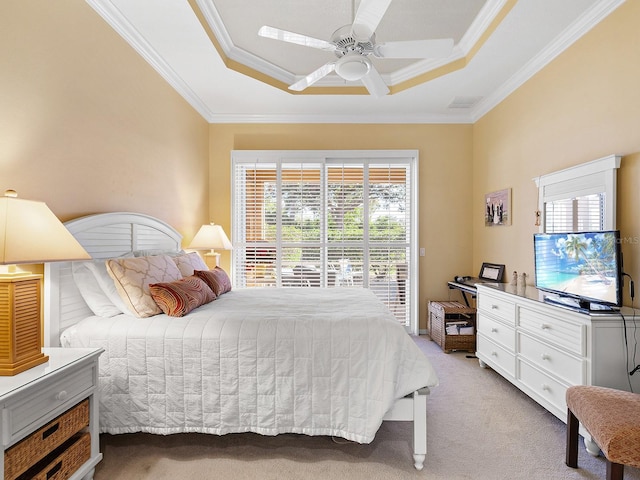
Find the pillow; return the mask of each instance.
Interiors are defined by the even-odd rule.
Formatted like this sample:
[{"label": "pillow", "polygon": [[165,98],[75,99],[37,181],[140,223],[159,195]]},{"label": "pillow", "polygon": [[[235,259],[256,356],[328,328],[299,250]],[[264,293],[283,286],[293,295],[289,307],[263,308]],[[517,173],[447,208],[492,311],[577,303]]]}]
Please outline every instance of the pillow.
[{"label": "pillow", "polygon": [[114,282],[120,296],[131,312],[138,317],[149,317],[162,312],[151,296],[149,290],[149,284],[175,281],[183,278],[172,258],[166,255],[150,256],[107,260],[106,265],[108,271]]},{"label": "pillow", "polygon": [[[92,260],[84,261],[72,262],[72,275],[81,294],[95,315],[107,317],[129,312],[128,308],[122,300],[117,290],[114,282],[107,271],[106,264],[106,260]],[[117,258],[123,258],[131,256],[133,254],[128,254]],[[103,296],[98,293],[98,289],[102,291]]]},{"label": "pillow", "polygon": [[[87,265],[88,262],[72,262],[72,275],[78,290],[89,307],[96,316],[105,317],[111,317],[123,313],[108,297],[99,284],[97,279]],[[104,260],[100,263],[104,266]]]},{"label": "pillow", "polygon": [[215,300],[216,296],[202,279],[195,276],[190,276],[173,282],[149,284],[149,288],[151,296],[162,311],[169,316],[182,317],[194,309],[200,306]]},{"label": "pillow", "polygon": [[204,261],[197,252],[191,252],[191,253],[180,255],[172,258],[173,259],[184,278],[186,277],[194,275],[194,270],[207,270],[208,268]]},{"label": "pillow", "polygon": [[232,290],[231,282],[226,272],[221,267],[216,267],[211,270],[195,270],[193,274],[204,280],[217,297]]}]

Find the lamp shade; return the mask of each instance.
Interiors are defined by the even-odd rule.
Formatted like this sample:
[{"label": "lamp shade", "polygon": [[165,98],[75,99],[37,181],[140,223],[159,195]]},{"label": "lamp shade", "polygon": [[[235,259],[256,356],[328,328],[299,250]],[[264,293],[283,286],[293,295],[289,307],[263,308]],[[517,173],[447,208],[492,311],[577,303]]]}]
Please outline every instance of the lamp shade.
[{"label": "lamp shade", "polygon": [[42,263],[47,262],[91,259],[91,257],[47,206],[44,202],[28,200],[18,198],[14,191],[8,190],[0,200],[0,264]]},{"label": "lamp shade", "polygon": [[195,250],[216,249],[232,250],[232,245],[221,226],[211,223],[211,224],[202,226],[197,233],[190,244],[187,248]]}]

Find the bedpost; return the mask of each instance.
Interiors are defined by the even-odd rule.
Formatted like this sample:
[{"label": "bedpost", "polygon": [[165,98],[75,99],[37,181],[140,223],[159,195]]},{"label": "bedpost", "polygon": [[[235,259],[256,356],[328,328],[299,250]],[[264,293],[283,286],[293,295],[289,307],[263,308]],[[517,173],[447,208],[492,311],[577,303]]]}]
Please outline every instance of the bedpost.
[{"label": "bedpost", "polygon": [[427,403],[426,399],[430,389],[426,387],[413,393],[413,423],[414,465],[417,470],[422,470],[424,466],[424,462],[426,457],[427,447]]}]

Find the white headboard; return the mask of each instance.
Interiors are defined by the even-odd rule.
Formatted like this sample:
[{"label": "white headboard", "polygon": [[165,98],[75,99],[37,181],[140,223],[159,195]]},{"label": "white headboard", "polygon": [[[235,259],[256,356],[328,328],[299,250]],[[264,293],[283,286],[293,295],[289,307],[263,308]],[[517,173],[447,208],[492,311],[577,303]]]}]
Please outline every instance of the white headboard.
[{"label": "white headboard", "polygon": [[[182,235],[165,222],[147,215],[127,212],[90,215],[66,222],[65,226],[94,259],[104,259],[121,256],[129,252],[140,250],[180,250]],[[59,338],[60,332],[92,314],[79,292],[72,277],[71,262],[45,263],[44,300],[44,336],[45,346],[59,346]]]}]

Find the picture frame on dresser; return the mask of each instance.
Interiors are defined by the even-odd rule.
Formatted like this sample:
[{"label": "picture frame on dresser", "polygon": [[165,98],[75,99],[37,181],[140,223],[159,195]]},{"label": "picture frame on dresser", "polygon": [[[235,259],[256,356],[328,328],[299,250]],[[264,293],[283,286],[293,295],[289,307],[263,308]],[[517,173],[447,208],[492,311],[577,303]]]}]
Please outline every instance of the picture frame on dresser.
[{"label": "picture frame on dresser", "polygon": [[481,267],[479,274],[480,279],[498,282],[502,282],[505,266],[504,264],[497,264],[484,262]]}]

